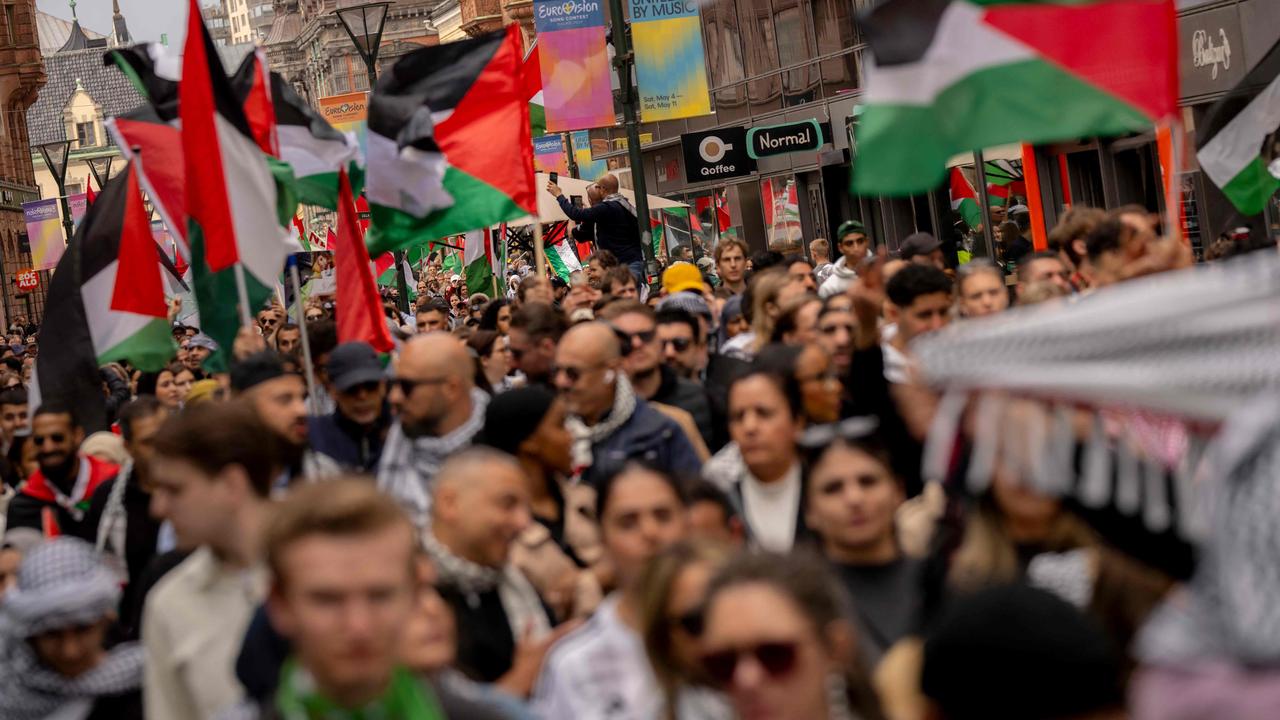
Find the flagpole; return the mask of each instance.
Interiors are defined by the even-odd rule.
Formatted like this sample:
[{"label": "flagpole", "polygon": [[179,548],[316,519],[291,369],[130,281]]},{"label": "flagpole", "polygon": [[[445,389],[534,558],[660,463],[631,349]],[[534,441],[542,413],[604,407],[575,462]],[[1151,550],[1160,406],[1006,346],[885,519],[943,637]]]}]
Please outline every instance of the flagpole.
[{"label": "flagpole", "polygon": [[537,276],[542,279],[546,279],[546,265],[545,250],[541,223],[539,219],[535,217],[533,225],[535,258],[535,267]]},{"label": "flagpole", "polygon": [[983,237],[985,246],[985,256],[994,263],[998,263],[994,238],[996,229],[991,227],[991,219],[990,202],[987,190],[984,155],[982,150],[975,150],[973,154],[975,162],[976,189],[982,214]]},{"label": "flagpole", "polygon": [[[312,359],[307,326],[304,317],[299,317],[298,325],[300,329],[300,335],[303,354],[308,397],[310,408],[313,413],[317,410],[317,397]],[[302,308],[299,268],[296,255],[291,255],[288,264],[290,276],[295,286],[295,299],[300,309],[300,314],[305,314]]]},{"label": "flagpole", "polygon": [[1179,175],[1182,158],[1182,130],[1180,121],[1175,117],[1171,117],[1166,120],[1166,128],[1170,135],[1170,158],[1168,176],[1166,180],[1165,219],[1165,234],[1171,236],[1177,240],[1184,241],[1180,219],[1181,192]]},{"label": "flagpole", "polygon": [[492,286],[493,292],[492,297],[495,301],[498,297],[498,285],[496,267],[498,263],[497,247],[495,243],[495,231],[492,226],[486,229],[486,233],[488,237],[488,243]]}]

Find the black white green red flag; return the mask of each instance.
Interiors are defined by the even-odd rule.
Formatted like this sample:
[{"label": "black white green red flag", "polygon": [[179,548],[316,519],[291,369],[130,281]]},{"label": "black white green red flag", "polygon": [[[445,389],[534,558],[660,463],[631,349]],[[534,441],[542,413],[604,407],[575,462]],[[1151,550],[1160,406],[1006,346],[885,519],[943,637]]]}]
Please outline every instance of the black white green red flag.
[{"label": "black white green red flag", "polygon": [[1229,94],[1213,106],[1206,115],[1206,121],[1197,130],[1197,158],[1201,168],[1244,216],[1261,214],[1267,202],[1280,188],[1280,165],[1276,134],[1280,126],[1280,41],[1263,58]]},{"label": "black white green red flag", "polygon": [[401,57],[389,70],[385,69],[371,98],[368,122],[366,193],[373,223],[366,239],[372,258],[392,249],[404,248],[537,213],[528,102],[522,70],[521,34],[514,24],[506,30],[471,39],[422,48]]},{"label": "black white green red flag", "polygon": [[87,212],[52,277],[46,303],[44,327],[55,329],[40,335],[35,385],[40,401],[74,407],[88,430],[106,429],[107,424],[99,366],[125,360],[142,371],[159,371],[176,352],[168,321],[160,255],[142,199],[136,168],[131,164],[110,180]]},{"label": "black white green red flag", "polygon": [[1173,0],[887,0],[859,20],[871,47],[866,69],[866,88],[856,133],[857,149],[851,190],[860,194],[904,195],[932,190],[946,178],[946,161],[955,154],[1012,142],[1045,142],[1145,130],[1176,113],[1178,94],[1176,14]]},{"label": "black white green red flag", "polygon": [[[292,209],[283,217],[279,216],[276,183],[263,152],[255,142],[242,106],[222,69],[212,41],[202,21],[197,1],[190,0],[187,37],[184,49],[182,79],[178,87],[185,180],[185,206],[194,280],[202,327],[221,347],[207,362],[212,369],[223,367],[244,313],[254,314],[271,296],[293,242],[287,229]],[[236,277],[237,266],[243,270],[249,308],[239,307]]]}]

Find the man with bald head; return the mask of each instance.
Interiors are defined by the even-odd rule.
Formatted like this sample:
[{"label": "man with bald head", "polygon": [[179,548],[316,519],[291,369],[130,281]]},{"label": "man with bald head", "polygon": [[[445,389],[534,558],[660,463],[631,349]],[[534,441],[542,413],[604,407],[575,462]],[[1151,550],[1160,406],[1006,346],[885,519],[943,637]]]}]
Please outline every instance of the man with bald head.
[{"label": "man with bald head", "polygon": [[623,341],[610,325],[600,322],[578,324],[565,334],[556,351],[553,380],[571,415],[566,425],[574,437],[574,465],[584,482],[595,486],[629,459],[641,459],[675,475],[696,474],[702,465],[696,452],[679,426],[636,395],[621,368]]},{"label": "man with bald head", "polygon": [[379,488],[397,498],[419,527],[425,527],[432,483],[442,463],[452,454],[470,446],[472,439],[483,426],[488,396],[474,385],[474,363],[462,341],[442,331],[414,337],[402,347],[391,386],[390,401],[398,411],[398,419],[389,432],[377,473]]},{"label": "man with bald head", "polygon": [[593,227],[597,251],[608,250],[636,277],[638,287],[645,285],[644,258],[636,210],[630,201],[620,193],[618,180],[613,174],[605,174],[588,188],[589,207],[581,208],[573,206],[556,183],[548,183],[547,190],[558,202],[563,213],[576,223]]},{"label": "man with bald head", "polygon": [[515,539],[531,521],[530,501],[523,472],[514,458],[491,448],[473,447],[451,456],[439,469],[432,491],[430,530],[423,534],[423,543],[438,573],[436,586],[442,598],[452,607],[457,631],[457,667],[474,680],[496,684],[518,696],[528,695],[535,672],[530,672],[528,655],[535,654],[539,665],[552,622],[534,586],[510,562],[510,552]]}]

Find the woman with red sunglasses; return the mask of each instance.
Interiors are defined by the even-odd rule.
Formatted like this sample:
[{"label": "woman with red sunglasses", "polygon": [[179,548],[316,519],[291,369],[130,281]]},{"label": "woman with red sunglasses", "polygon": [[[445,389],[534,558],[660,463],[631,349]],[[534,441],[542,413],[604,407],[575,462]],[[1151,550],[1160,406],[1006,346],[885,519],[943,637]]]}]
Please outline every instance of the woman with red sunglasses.
[{"label": "woman with red sunglasses", "polygon": [[762,553],[741,556],[728,564],[712,581],[706,601],[702,642],[702,665],[707,678],[726,693],[740,720],[879,720],[883,715],[868,682],[857,663],[857,639],[847,597],[824,566],[805,554],[782,556]]}]

